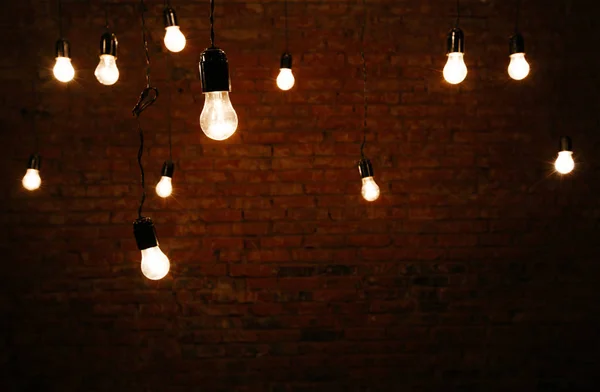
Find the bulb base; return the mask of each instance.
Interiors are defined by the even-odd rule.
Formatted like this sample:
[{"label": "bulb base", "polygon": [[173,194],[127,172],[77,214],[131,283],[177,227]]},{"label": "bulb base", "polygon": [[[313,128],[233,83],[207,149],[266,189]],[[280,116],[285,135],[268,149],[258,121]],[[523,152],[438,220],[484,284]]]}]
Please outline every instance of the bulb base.
[{"label": "bulb base", "polygon": [[173,177],[174,169],[175,166],[173,162],[169,160],[164,162],[161,172],[161,176],[165,176],[171,178]]},{"label": "bulb base", "polygon": [[116,37],[113,33],[107,32],[101,36],[100,47],[100,55],[111,55],[117,58],[117,52],[118,42]]},{"label": "bulb base", "polygon": [[519,33],[514,34],[511,38],[510,36],[509,45],[509,51],[510,55],[517,53],[525,53],[525,47],[524,40],[523,36]]},{"label": "bulb base", "polygon": [[572,151],[572,142],[570,137],[566,136],[561,136],[560,139],[559,146],[559,150],[562,151]]},{"label": "bulb base", "polygon": [[371,163],[369,159],[361,159],[358,164],[358,167],[361,178],[372,177],[373,175],[373,168]]},{"label": "bulb base", "polygon": [[202,52],[200,60],[200,77],[202,85],[202,93],[228,91],[226,92],[231,92],[231,87],[229,75],[228,63],[226,55],[224,51],[215,47],[211,47]]},{"label": "bulb base", "polygon": [[41,162],[41,157],[37,154],[32,154],[29,159],[27,168],[30,169],[40,170]]},{"label": "bulb base", "polygon": [[464,34],[462,30],[458,28],[454,28],[448,33],[447,40],[447,54],[452,53],[461,52],[459,53],[464,53]]},{"label": "bulb base", "polygon": [[157,246],[158,246],[158,242],[155,230],[154,225],[151,219],[147,217],[142,217],[135,220],[133,224],[134,234],[139,251]]},{"label": "bulb base", "polygon": [[57,40],[55,47],[56,57],[64,57],[69,58],[71,57],[70,44],[68,40],[64,39],[60,38],[62,39]]},{"label": "bulb base", "polygon": [[292,69],[292,55],[289,53],[286,52],[282,54],[280,62],[280,68]]},{"label": "bulb base", "polygon": [[178,26],[177,17],[174,9],[170,7],[166,7],[163,12],[163,16],[164,24],[165,28],[174,26]]}]

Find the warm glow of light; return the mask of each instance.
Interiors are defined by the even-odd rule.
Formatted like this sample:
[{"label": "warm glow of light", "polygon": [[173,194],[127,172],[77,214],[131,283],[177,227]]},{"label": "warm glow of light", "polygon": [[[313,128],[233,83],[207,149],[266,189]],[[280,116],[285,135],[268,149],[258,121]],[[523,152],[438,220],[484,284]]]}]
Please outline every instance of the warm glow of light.
[{"label": "warm glow of light", "polygon": [[158,246],[141,250],[142,259],[141,266],[142,273],[149,279],[154,280],[159,280],[166,276],[170,268],[170,263],[168,257],[162,252]]},{"label": "warm glow of light", "polygon": [[294,86],[295,82],[295,78],[294,77],[291,69],[287,68],[281,68],[279,74],[277,78],[277,86],[282,90],[286,91],[290,89]]},{"label": "warm glow of light", "polygon": [[510,77],[515,80],[521,80],[528,76],[530,69],[529,65],[525,58],[525,53],[516,53],[509,56],[511,60],[508,67],[508,72]]},{"label": "warm glow of light", "polygon": [[35,190],[39,188],[41,184],[41,178],[39,174],[39,170],[38,170],[31,168],[27,169],[26,173],[22,180],[22,184],[24,188],[30,191],[31,191]]},{"label": "warm glow of light", "polygon": [[464,53],[458,52],[448,53],[448,59],[446,64],[443,70],[443,74],[444,78],[448,83],[453,84],[459,84],[466,78],[467,74],[467,69],[466,65],[464,61]]},{"label": "warm glow of light", "polygon": [[53,71],[55,78],[60,81],[66,83],[70,81],[74,78],[75,71],[71,63],[71,59],[67,57],[57,57],[55,65]]},{"label": "warm glow of light", "polygon": [[94,73],[98,81],[102,84],[107,86],[115,84],[119,78],[119,71],[116,64],[116,58],[111,55],[105,54],[100,56],[100,60],[98,65]]},{"label": "warm glow of light", "polygon": [[164,39],[164,43],[168,50],[172,52],[180,52],[185,48],[186,44],[186,38],[180,30],[180,26],[170,26],[166,27],[166,31]]},{"label": "warm glow of light", "polygon": [[572,155],[572,151],[560,151],[557,158],[555,162],[555,168],[558,173],[563,174],[567,174],[571,172],[574,168],[575,164]]},{"label": "warm glow of light", "polygon": [[162,176],[161,179],[156,186],[156,192],[160,197],[165,198],[171,195],[172,193],[172,178],[167,176]]},{"label": "warm glow of light", "polygon": [[206,136],[214,140],[225,140],[235,133],[238,125],[238,118],[229,98],[229,93],[225,91],[220,92],[210,92],[205,94],[205,103],[200,118],[200,126]]},{"label": "warm glow of light", "polygon": [[380,195],[380,189],[372,177],[366,177],[362,179],[362,186],[361,193],[363,198],[368,201],[373,201],[377,199]]}]

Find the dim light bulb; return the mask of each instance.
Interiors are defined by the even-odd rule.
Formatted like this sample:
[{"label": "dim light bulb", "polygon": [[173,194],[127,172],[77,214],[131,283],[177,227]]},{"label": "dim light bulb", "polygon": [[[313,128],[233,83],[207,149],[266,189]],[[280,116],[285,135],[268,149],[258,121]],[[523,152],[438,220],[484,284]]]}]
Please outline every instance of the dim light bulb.
[{"label": "dim light bulb", "polygon": [[94,73],[97,79],[101,84],[109,86],[115,84],[119,78],[119,71],[116,64],[116,60],[115,56],[107,54],[102,54],[98,65]]},{"label": "dim light bulb", "polygon": [[555,169],[558,173],[563,174],[567,174],[571,172],[574,168],[575,164],[572,157],[573,151],[560,151],[557,158],[555,162]]},{"label": "dim light bulb", "polygon": [[458,52],[448,53],[448,59],[446,64],[443,70],[443,74],[444,78],[448,83],[453,84],[459,84],[466,78],[467,74],[467,69],[466,65],[464,61],[464,53]]},{"label": "dim light bulb", "polygon": [[61,82],[66,83],[70,81],[74,78],[75,71],[71,63],[71,59],[67,57],[57,57],[55,65],[53,71],[55,78]]},{"label": "dim light bulb", "polygon": [[180,26],[169,26],[165,28],[166,31],[164,39],[164,43],[166,47],[169,51],[177,53],[181,51],[185,48],[186,42],[186,38],[180,30]]},{"label": "dim light bulb", "polygon": [[530,69],[529,65],[525,58],[525,53],[515,53],[510,55],[510,62],[508,68],[508,73],[511,78],[515,80],[521,80],[528,76]]},{"label": "dim light bulb", "polygon": [[141,250],[142,259],[141,266],[142,273],[149,279],[154,280],[159,280],[166,276],[170,268],[170,263],[168,258],[161,250],[158,245],[153,247]]},{"label": "dim light bulb", "polygon": [[220,141],[228,138],[236,131],[238,124],[238,118],[229,98],[229,94],[227,91],[205,92],[205,103],[200,116],[200,126],[204,133],[211,139]]},{"label": "dim light bulb", "polygon": [[156,186],[156,191],[157,195],[163,198],[165,198],[171,195],[172,193],[172,178],[167,176],[162,176],[161,179]]},{"label": "dim light bulb", "polygon": [[39,174],[39,170],[31,168],[28,168],[25,175],[22,180],[22,184],[24,188],[30,191],[36,190],[40,187],[41,183],[41,178]]},{"label": "dim light bulb", "polygon": [[366,177],[362,179],[362,186],[361,193],[363,198],[368,201],[373,201],[377,199],[380,195],[380,189],[372,177]]},{"label": "dim light bulb", "polygon": [[294,77],[291,69],[289,68],[281,68],[279,74],[277,78],[277,86],[282,90],[286,91],[290,89],[294,86],[295,82],[295,78]]}]

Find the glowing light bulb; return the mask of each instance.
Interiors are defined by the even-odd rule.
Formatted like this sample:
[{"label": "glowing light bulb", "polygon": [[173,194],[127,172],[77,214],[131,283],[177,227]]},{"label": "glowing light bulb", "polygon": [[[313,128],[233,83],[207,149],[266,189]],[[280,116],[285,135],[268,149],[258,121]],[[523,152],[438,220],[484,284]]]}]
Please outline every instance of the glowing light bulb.
[{"label": "glowing light bulb", "polygon": [[558,173],[563,174],[567,174],[571,172],[574,168],[575,164],[572,157],[573,151],[560,151],[557,158],[555,162],[555,169]]},{"label": "glowing light bulb", "polygon": [[286,91],[290,89],[294,86],[295,82],[295,78],[294,77],[291,69],[287,68],[281,68],[279,74],[277,78],[277,86],[282,90]]},{"label": "glowing light bulb", "polygon": [[372,177],[366,177],[362,179],[362,186],[361,193],[364,199],[368,201],[373,201],[377,199],[380,195],[380,189]]},{"label": "glowing light bulb", "polygon": [[525,58],[525,53],[515,53],[510,55],[510,62],[508,68],[508,73],[511,78],[515,80],[521,80],[528,76],[530,69],[529,65]]},{"label": "glowing light bulb", "polygon": [[466,65],[464,61],[464,53],[458,52],[448,53],[448,60],[443,70],[443,74],[444,78],[448,83],[453,84],[459,84],[466,78],[467,74],[467,69]]},{"label": "glowing light bulb", "polygon": [[180,26],[170,26],[166,27],[166,31],[164,39],[164,43],[168,50],[172,52],[178,52],[182,51],[185,47],[186,43],[186,38],[180,30]]},{"label": "glowing light bulb", "polygon": [[22,184],[24,188],[30,191],[31,191],[35,190],[39,188],[41,184],[41,178],[39,174],[39,170],[31,168],[30,168],[28,169],[27,169],[26,173],[22,180]]},{"label": "glowing light bulb", "polygon": [[141,250],[142,259],[141,266],[142,273],[150,280],[159,280],[166,276],[170,268],[170,263],[168,258],[160,249],[158,245],[153,247]]},{"label": "glowing light bulb", "polygon": [[116,64],[116,58],[112,55],[106,54],[102,54],[98,65],[94,73],[97,79],[101,84],[109,86],[115,84],[119,78],[119,71]]},{"label": "glowing light bulb", "polygon": [[214,140],[224,140],[230,137],[236,131],[238,124],[238,118],[229,98],[229,93],[226,91],[218,91],[205,93],[205,103],[200,118],[200,125],[206,136]]},{"label": "glowing light bulb", "polygon": [[70,81],[74,78],[75,71],[71,63],[71,59],[67,57],[57,57],[55,65],[53,71],[55,78],[60,81],[66,83]]},{"label": "glowing light bulb", "polygon": [[171,195],[172,193],[172,178],[167,176],[162,176],[161,179],[156,186],[156,191],[157,195],[163,198],[165,198]]}]

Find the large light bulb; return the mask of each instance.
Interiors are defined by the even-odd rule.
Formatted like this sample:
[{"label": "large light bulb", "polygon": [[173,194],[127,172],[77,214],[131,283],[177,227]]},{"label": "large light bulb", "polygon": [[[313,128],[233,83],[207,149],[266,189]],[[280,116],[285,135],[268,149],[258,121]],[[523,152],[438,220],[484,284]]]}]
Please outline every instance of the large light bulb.
[{"label": "large light bulb", "polygon": [[170,264],[168,257],[162,252],[158,246],[156,246],[141,250],[142,259],[141,264],[142,273],[149,279],[156,280],[162,279],[169,272]]},{"label": "large light bulb", "polygon": [[521,80],[525,78],[529,74],[530,68],[528,63],[525,58],[525,53],[515,53],[510,55],[510,62],[508,68],[508,72],[510,77],[515,80]]},{"label": "large light bulb", "polygon": [[362,186],[361,193],[364,199],[368,201],[373,201],[377,199],[380,195],[380,189],[372,177],[366,177],[362,179]]},{"label": "large light bulb", "polygon": [[22,180],[22,184],[24,188],[30,191],[31,191],[35,190],[39,188],[41,184],[41,178],[39,174],[39,170],[31,168],[30,168],[28,169],[27,169],[26,173]]},{"label": "large light bulb", "polygon": [[218,91],[205,93],[205,103],[200,116],[200,126],[206,136],[214,140],[224,140],[230,137],[236,131],[238,123],[237,115],[232,105],[227,91]]},{"label": "large light bulb", "polygon": [[168,50],[172,52],[178,52],[182,51],[185,47],[186,43],[186,38],[180,30],[180,26],[166,26],[166,31],[164,39],[164,43]]},{"label": "large light bulb", "polygon": [[165,198],[171,195],[172,193],[172,178],[167,176],[162,176],[161,179],[156,186],[156,192],[160,197]]},{"label": "large light bulb", "polygon": [[57,57],[55,65],[53,71],[55,78],[60,81],[65,83],[71,81],[74,77],[75,71],[71,63],[71,59],[67,57]]},{"label": "large light bulb", "polygon": [[464,53],[458,52],[448,53],[448,60],[443,70],[443,74],[444,78],[448,83],[453,84],[459,84],[466,78],[467,74],[467,69],[466,65],[464,61]]},{"label": "large light bulb", "polygon": [[568,174],[573,170],[575,165],[572,157],[573,151],[560,151],[557,158],[555,162],[555,168],[558,173],[563,174]]},{"label": "large light bulb", "polygon": [[104,54],[100,56],[100,60],[98,65],[94,73],[98,81],[102,84],[107,86],[112,85],[118,81],[119,75],[119,71],[116,64],[116,58],[112,55]]},{"label": "large light bulb", "polygon": [[277,86],[282,90],[286,91],[290,89],[294,86],[295,82],[295,78],[294,77],[291,69],[287,68],[281,68],[279,74],[277,78]]}]

